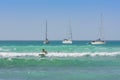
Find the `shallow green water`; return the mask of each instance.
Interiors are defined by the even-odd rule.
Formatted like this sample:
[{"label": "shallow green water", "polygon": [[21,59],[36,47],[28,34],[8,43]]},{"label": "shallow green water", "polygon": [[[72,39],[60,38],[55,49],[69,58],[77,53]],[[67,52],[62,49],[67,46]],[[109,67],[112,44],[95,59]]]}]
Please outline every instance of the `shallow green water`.
[{"label": "shallow green water", "polygon": [[[120,80],[120,41],[108,41],[107,44],[103,45],[91,45],[90,46],[89,41],[76,41],[71,45],[64,45],[59,41],[52,41],[50,44],[46,45],[42,44],[42,42],[40,41],[0,41],[0,80],[115,80]],[[41,53],[41,51],[43,48],[47,50],[48,51],[48,55],[47,53],[46,57],[41,57],[37,54]]]}]

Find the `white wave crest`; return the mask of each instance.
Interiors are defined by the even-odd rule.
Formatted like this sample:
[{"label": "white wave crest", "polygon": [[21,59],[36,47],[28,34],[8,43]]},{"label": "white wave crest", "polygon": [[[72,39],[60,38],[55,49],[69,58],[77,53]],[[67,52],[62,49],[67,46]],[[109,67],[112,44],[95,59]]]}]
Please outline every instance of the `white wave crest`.
[{"label": "white wave crest", "polygon": [[51,57],[55,56],[53,57],[78,57],[89,56],[93,57],[98,56],[115,56],[120,55],[120,52],[116,52],[110,53],[103,52],[99,53],[52,53],[46,55],[50,57]]},{"label": "white wave crest", "polygon": [[[95,53],[59,53],[55,52],[57,53],[50,53],[46,54],[46,57],[78,57],[89,56],[93,57],[98,56],[115,56],[120,55],[120,52],[115,52],[109,53],[105,52]],[[38,55],[42,53],[17,53],[8,52],[10,53],[4,52],[0,52],[0,57],[22,57],[29,56],[38,57],[40,56]]]},{"label": "white wave crest", "polygon": [[0,57],[16,57],[29,56],[39,56],[38,53],[17,53],[7,52],[9,53],[5,52],[0,52]]}]

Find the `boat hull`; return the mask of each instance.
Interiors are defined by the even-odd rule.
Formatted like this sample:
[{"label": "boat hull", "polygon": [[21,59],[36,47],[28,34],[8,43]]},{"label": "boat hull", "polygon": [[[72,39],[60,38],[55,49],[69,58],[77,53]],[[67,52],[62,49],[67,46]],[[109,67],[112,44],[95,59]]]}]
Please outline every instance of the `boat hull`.
[{"label": "boat hull", "polygon": [[65,40],[61,42],[64,44],[72,44],[72,40]]},{"label": "boat hull", "polygon": [[49,42],[47,38],[43,43],[44,44],[49,44]]},{"label": "boat hull", "polygon": [[105,44],[105,41],[92,41],[91,44]]}]

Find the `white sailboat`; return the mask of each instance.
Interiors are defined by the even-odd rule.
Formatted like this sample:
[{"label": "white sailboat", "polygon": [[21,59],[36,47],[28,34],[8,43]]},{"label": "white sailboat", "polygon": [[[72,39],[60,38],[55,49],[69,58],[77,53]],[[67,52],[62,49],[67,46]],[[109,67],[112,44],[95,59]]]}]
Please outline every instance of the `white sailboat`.
[{"label": "white sailboat", "polygon": [[71,25],[71,21],[69,24],[69,33],[68,38],[65,39],[61,42],[64,44],[72,44],[72,34]]},{"label": "white sailboat", "polygon": [[101,25],[99,30],[98,39],[91,42],[91,44],[105,44],[106,43],[103,39],[103,35],[102,31],[103,27],[102,18],[103,15],[101,13]]},{"label": "white sailboat", "polygon": [[45,36],[45,40],[43,42],[44,44],[48,44],[49,42],[49,41],[47,37],[47,19],[46,22],[46,27]]}]

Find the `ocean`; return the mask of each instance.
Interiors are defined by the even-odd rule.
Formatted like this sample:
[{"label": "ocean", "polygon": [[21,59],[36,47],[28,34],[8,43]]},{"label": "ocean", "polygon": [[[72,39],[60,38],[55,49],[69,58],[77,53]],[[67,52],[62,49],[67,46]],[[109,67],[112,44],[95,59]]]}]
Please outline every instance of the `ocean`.
[{"label": "ocean", "polygon": [[[61,43],[63,42],[59,41],[51,41],[50,44],[43,44],[42,41],[0,41],[0,80],[120,80],[120,41],[107,41],[107,43],[103,45],[92,45],[91,46],[90,41],[73,41],[73,44],[67,45]],[[39,56],[40,52],[41,54],[42,49],[44,49],[49,53],[44,57]]]}]

